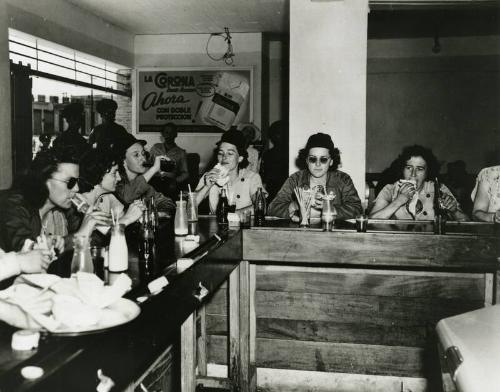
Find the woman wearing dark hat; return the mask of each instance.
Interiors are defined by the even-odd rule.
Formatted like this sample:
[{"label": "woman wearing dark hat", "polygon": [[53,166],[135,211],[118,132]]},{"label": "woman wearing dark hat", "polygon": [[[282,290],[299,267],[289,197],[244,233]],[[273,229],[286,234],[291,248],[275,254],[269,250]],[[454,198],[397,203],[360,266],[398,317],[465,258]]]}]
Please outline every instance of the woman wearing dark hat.
[{"label": "woman wearing dark hat", "polygon": [[[309,137],[306,146],[299,154],[299,161],[307,163],[307,169],[301,170],[291,175],[285,182],[269,207],[268,214],[298,221],[299,208],[294,198],[294,190],[296,188],[322,189],[320,193],[334,193],[334,202],[339,219],[347,219],[356,217],[362,210],[361,203],[353,183],[349,175],[337,169],[340,162],[340,152],[334,145],[329,135],[322,133],[318,133]],[[315,198],[311,210],[311,218],[319,217],[322,206],[322,198]]]},{"label": "woman wearing dark hat", "polygon": [[155,157],[153,166],[149,168],[144,166],[147,160],[144,148],[146,141],[137,139],[132,135],[127,132],[124,136],[116,140],[113,145],[113,152],[118,156],[120,161],[119,170],[121,179],[116,186],[116,194],[122,202],[128,205],[132,203],[137,199],[153,197],[158,210],[169,213],[175,210],[175,205],[171,199],[158,192],[148,183],[154,175],[160,171],[160,162],[166,158],[162,155]]},{"label": "woman wearing dark hat", "polygon": [[103,122],[95,127],[89,137],[89,143],[92,147],[109,148],[112,146],[115,141],[121,137],[125,137],[128,133],[124,127],[116,123],[115,122],[115,117],[118,106],[114,100],[110,99],[103,99],[97,102],[96,109],[101,116]]},{"label": "woman wearing dark hat", "polygon": [[82,123],[82,118],[84,110],[84,106],[78,102],[74,102],[65,106],[62,112],[62,115],[65,119],[68,125],[67,129],[58,136],[53,142],[53,146],[57,148],[63,148],[72,147],[78,154],[82,154],[89,148],[86,139],[80,134],[80,130]]},{"label": "woman wearing dark hat", "polygon": [[260,175],[247,169],[248,163],[245,138],[241,131],[233,130],[224,132],[218,144],[217,155],[217,165],[212,169],[203,175],[196,189],[198,205],[208,194],[210,209],[213,214],[216,210],[222,187],[227,190],[229,205],[235,204],[237,210],[241,210],[247,208],[252,208],[252,200],[259,187],[263,187]]}]

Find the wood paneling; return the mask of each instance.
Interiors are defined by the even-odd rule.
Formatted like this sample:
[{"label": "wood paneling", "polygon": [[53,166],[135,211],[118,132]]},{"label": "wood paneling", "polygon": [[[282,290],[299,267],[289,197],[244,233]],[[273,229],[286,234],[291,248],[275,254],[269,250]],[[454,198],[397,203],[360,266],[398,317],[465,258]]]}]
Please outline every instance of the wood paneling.
[{"label": "wood paneling", "polygon": [[319,293],[336,293],[341,294],[356,293],[362,295],[412,297],[467,298],[471,300],[482,300],[484,296],[484,274],[439,273],[390,271],[344,270],[321,268],[271,267],[265,266],[257,266],[257,289],[263,291],[275,291]]},{"label": "wood paneling", "polygon": [[[420,348],[338,343],[324,343],[257,338],[257,366],[262,367],[284,369],[294,369],[365,374],[375,374],[399,376],[413,376],[418,377],[423,375],[424,363],[424,349]],[[227,343],[227,338],[222,336],[210,336],[208,341],[209,347],[209,362],[221,364],[225,363],[225,352],[224,348]]]},{"label": "wood paneling", "polygon": [[454,269],[468,271],[481,270],[494,271],[497,265],[496,258],[499,253],[500,243],[487,237],[469,236],[438,236],[426,234],[405,234],[363,233],[343,232],[325,233],[317,231],[295,230],[244,230],[243,235],[243,259],[253,261],[271,261],[291,264],[295,263],[306,264],[315,263],[361,265],[373,267],[378,266],[393,266],[399,268],[417,267]]},{"label": "wood paneling", "polygon": [[[376,374],[419,377],[426,372],[424,362],[428,364],[433,353],[435,323],[442,318],[482,307],[485,299],[485,274],[476,273],[356,269],[298,266],[256,265],[256,293],[255,297],[257,346],[256,361],[258,366],[280,368],[366,374]],[[209,336],[209,360],[225,364],[227,356],[226,340],[227,330],[227,289],[222,289],[215,294],[207,308],[207,332]],[[424,355],[430,356],[426,361],[422,359]]]},{"label": "wood paneling", "polygon": [[[257,337],[261,338],[323,342],[330,342],[334,341],[348,343],[376,344],[396,346],[425,347],[429,331],[432,327],[419,326],[413,327],[387,326],[381,326],[369,324],[328,322],[312,320],[290,320],[267,318],[257,318]],[[207,333],[211,335],[227,335],[227,316],[212,315],[207,317]]]}]

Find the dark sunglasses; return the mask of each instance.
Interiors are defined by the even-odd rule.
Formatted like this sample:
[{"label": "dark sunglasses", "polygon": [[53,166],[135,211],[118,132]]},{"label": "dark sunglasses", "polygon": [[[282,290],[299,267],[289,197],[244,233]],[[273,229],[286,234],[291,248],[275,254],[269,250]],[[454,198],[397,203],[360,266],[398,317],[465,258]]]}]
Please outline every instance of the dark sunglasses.
[{"label": "dark sunglasses", "polygon": [[328,157],[323,157],[309,156],[307,159],[309,163],[314,164],[319,160],[321,164],[326,164],[330,158]]},{"label": "dark sunglasses", "polygon": [[67,189],[71,190],[72,189],[76,186],[80,179],[78,178],[72,177],[67,180],[63,180],[51,177],[51,179],[61,182],[66,183]]}]

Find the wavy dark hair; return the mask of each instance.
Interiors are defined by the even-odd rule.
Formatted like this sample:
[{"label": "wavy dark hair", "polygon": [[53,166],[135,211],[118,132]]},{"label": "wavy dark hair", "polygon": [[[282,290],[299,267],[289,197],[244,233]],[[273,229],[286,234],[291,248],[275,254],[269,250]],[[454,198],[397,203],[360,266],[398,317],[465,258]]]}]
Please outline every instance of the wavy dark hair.
[{"label": "wavy dark hair", "polygon": [[37,153],[30,166],[27,172],[19,178],[15,185],[17,189],[31,206],[36,209],[40,209],[45,203],[49,196],[49,191],[46,182],[54,173],[58,171],[58,165],[64,163],[79,164],[79,151],[75,148],[67,146],[63,148],[53,148]]},{"label": "wavy dark hair", "polygon": [[249,165],[247,148],[245,139],[241,131],[231,129],[223,134],[219,142],[217,142],[217,148],[213,151],[215,152],[214,156],[215,160],[214,166],[218,162],[217,155],[218,155],[218,151],[222,143],[226,142],[235,146],[237,150],[239,156],[243,158],[241,162],[238,163],[238,169],[246,168]]},{"label": "wavy dark hair", "polygon": [[410,146],[406,146],[398,157],[396,161],[397,162],[396,167],[398,168],[400,177],[398,178],[402,178],[403,172],[407,161],[413,157],[422,157],[425,161],[427,165],[427,180],[433,180],[439,175],[440,165],[437,159],[432,150],[427,148],[420,145],[414,145]]},{"label": "wavy dark hair", "polygon": [[80,179],[82,180],[79,184],[80,191],[87,192],[93,189],[96,185],[100,184],[105,174],[109,172],[113,166],[118,165],[120,162],[118,156],[109,149],[101,148],[96,149],[92,149],[83,155],[80,161]]},{"label": "wavy dark hair", "polygon": [[298,157],[296,161],[297,166],[302,170],[307,168],[307,160],[310,148],[320,147],[328,149],[330,156],[332,160],[332,164],[329,168],[329,171],[333,171],[337,170],[339,165],[341,161],[340,156],[340,150],[334,146],[334,144],[329,135],[321,133],[316,133],[318,134],[311,135],[308,140],[305,147],[299,151]]}]

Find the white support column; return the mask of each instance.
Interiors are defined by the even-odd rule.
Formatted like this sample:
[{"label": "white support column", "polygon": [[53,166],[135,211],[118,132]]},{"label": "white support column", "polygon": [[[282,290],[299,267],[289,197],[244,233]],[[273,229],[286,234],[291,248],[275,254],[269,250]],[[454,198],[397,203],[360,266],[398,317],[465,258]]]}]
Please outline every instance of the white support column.
[{"label": "white support column", "polygon": [[367,27],[368,13],[368,0],[345,0],[324,2],[311,2],[311,0],[292,0],[290,4],[290,149],[289,172],[296,172],[295,162],[299,149],[304,147],[308,137],[315,132],[323,132],[331,135],[335,145],[341,152],[342,165],[341,169],[351,176],[360,196],[364,196],[365,180],[366,112]]}]

